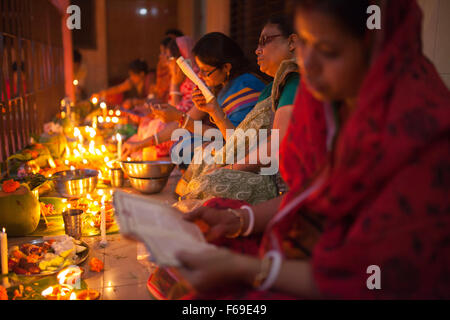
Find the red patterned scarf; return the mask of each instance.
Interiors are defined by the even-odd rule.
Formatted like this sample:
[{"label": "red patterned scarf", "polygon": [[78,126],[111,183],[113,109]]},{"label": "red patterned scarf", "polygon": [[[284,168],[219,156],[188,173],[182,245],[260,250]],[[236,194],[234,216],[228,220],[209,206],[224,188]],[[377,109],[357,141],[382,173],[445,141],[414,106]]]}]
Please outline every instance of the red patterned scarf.
[{"label": "red patterned scarf", "polygon": [[[373,53],[371,66],[359,94],[358,107],[341,129],[336,140],[333,162],[327,161],[322,182],[316,184],[317,189],[306,195],[299,205],[286,214],[281,210],[265,234],[265,247],[272,246],[280,248],[287,231],[300,210],[319,213],[327,219],[327,225],[319,242],[314,248],[312,260],[315,280],[320,290],[325,296],[335,298],[450,298],[450,138],[450,94],[433,66],[422,54],[421,39],[421,12],[415,0],[384,1],[382,30],[376,32],[377,46]],[[316,173],[325,156],[320,151],[324,142],[324,118],[314,114],[317,106],[302,87],[288,135],[292,137],[285,140],[282,148],[282,171],[286,180],[293,186],[283,206],[294,201]],[[379,266],[381,271],[381,290],[368,290],[366,282],[369,276],[366,269],[372,265]]]}]

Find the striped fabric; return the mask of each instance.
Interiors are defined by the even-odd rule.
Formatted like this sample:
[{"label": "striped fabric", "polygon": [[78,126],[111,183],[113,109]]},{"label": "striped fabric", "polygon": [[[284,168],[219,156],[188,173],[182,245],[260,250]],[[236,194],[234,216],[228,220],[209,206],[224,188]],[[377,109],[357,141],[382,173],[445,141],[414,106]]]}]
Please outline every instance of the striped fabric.
[{"label": "striped fabric", "polygon": [[219,106],[221,106],[233,125],[237,126],[253,108],[257,102],[260,94],[265,86],[263,82],[252,74],[246,73],[236,78],[227,85],[220,93],[218,97]]}]

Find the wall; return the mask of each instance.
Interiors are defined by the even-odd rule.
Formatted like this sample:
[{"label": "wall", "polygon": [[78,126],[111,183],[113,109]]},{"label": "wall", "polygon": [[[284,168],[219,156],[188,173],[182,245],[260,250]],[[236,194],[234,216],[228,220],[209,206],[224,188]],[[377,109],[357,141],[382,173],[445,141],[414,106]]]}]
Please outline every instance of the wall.
[{"label": "wall", "polygon": [[205,33],[214,32],[221,32],[230,35],[230,0],[204,0],[205,20]]},{"label": "wall", "polygon": [[424,51],[426,55],[433,62],[448,88],[450,88],[450,34],[450,0],[418,0],[419,3],[424,13],[423,28],[423,37]]},{"label": "wall", "polygon": [[[176,28],[178,24],[177,10],[178,0],[166,0],[162,1],[152,0],[107,0],[107,17],[108,67],[108,80],[109,84],[116,83],[125,79],[128,75],[128,64],[133,60],[139,58],[145,59],[150,68],[155,68],[158,60],[160,43],[164,36],[165,31],[170,28]],[[145,16],[137,14],[140,8],[146,8],[148,12]]]},{"label": "wall", "polygon": [[96,7],[96,14],[95,18],[96,26],[97,48],[95,50],[87,49],[79,49],[83,57],[83,63],[86,65],[88,72],[85,85],[88,95],[99,91],[107,87],[107,70],[107,59],[106,20],[106,0],[94,0]]}]

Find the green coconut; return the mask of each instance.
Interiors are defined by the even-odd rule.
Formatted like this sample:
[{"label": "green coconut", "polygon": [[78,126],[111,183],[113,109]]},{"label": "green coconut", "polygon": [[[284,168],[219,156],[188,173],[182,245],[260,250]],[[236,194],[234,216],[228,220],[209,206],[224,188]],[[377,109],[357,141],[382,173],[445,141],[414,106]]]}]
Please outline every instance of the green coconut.
[{"label": "green coconut", "polygon": [[35,231],[39,223],[40,217],[40,205],[37,199],[27,187],[22,186],[12,193],[7,193],[0,190],[0,227],[5,228],[9,236],[24,236]]}]

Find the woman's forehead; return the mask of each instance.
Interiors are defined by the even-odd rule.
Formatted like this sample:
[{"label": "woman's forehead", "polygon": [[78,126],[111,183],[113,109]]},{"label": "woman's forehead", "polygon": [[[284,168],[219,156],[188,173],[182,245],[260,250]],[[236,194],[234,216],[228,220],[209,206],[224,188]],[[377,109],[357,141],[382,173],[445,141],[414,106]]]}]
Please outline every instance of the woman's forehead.
[{"label": "woman's forehead", "polygon": [[273,24],[266,24],[262,30],[261,32],[261,36],[268,36],[273,35],[276,31],[276,33],[280,32],[280,31],[277,25]]},{"label": "woman's forehead", "polygon": [[214,66],[211,66],[202,62],[196,55],[195,58],[195,59],[198,66],[203,69],[206,68],[214,68]]},{"label": "woman's forehead", "polygon": [[298,10],[295,19],[295,26],[299,35],[302,37],[315,42],[325,42],[334,43],[336,40],[350,37],[349,33],[330,15],[312,10]]}]

